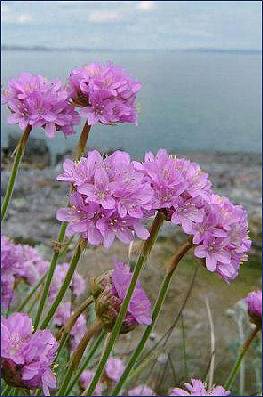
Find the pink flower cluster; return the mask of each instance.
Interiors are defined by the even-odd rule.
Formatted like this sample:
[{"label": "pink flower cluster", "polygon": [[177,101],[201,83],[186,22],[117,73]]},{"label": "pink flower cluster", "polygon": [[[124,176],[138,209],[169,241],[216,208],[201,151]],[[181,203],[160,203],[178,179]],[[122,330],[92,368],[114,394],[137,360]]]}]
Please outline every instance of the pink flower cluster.
[{"label": "pink flower cluster", "polygon": [[[49,291],[49,301],[52,302],[55,298],[64,281],[67,272],[69,268],[69,264],[68,263],[64,263],[56,266],[56,267],[52,280]],[[70,287],[74,296],[78,297],[84,293],[86,288],[86,283],[83,277],[76,271],[75,270],[72,280],[70,284]]]},{"label": "pink flower cluster", "polygon": [[230,391],[226,391],[222,386],[216,386],[209,390],[207,390],[207,385],[201,381],[196,379],[192,379],[190,383],[185,383],[184,385],[186,390],[184,390],[180,388],[174,388],[169,395],[172,396],[191,396],[189,395],[196,396],[226,396],[230,395]]},{"label": "pink flower cluster", "polygon": [[117,151],[104,159],[97,151],[90,152],[77,163],[67,159],[64,163],[64,172],[58,176],[57,180],[69,182],[73,184],[75,191],[71,196],[71,207],[58,210],[57,215],[57,220],[69,222],[68,233],[73,234],[78,233],[92,245],[98,245],[103,243],[105,247],[110,247],[116,237],[125,243],[129,243],[135,235],[145,240],[149,235],[143,224],[156,210],[163,211],[171,222],[182,227],[185,233],[191,236],[195,249],[195,256],[204,259],[207,269],[220,275],[225,281],[230,282],[238,275],[240,263],[246,260],[251,243],[248,234],[248,223],[246,210],[238,205],[234,205],[229,199],[216,195],[213,191],[207,174],[202,171],[199,165],[188,160],[169,156],[166,150],[160,149],[156,156],[151,153],[146,153],[144,163],[131,162],[128,153]]},{"label": "pink flower cluster", "polygon": [[[21,279],[29,285],[35,285],[40,279],[48,270],[49,263],[42,258],[37,249],[28,245],[15,244],[5,236],[1,236],[1,297],[3,308],[7,310],[14,297],[14,287],[16,282]],[[49,301],[52,302],[63,283],[66,274],[69,267],[69,263],[65,263],[57,265],[52,281],[49,292]],[[85,292],[86,286],[84,278],[76,271],[75,272],[70,286],[73,294],[78,297]]]},{"label": "pink flower cluster", "polygon": [[232,280],[238,275],[240,262],[247,260],[246,254],[250,248],[251,242],[248,236],[247,212],[241,206],[232,204],[229,199],[214,194],[207,174],[201,171],[200,166],[185,159],[179,159],[169,156],[166,150],[160,149],[156,156],[151,153],[147,153],[143,164],[139,163],[135,164],[137,170],[141,170],[147,180],[151,182],[151,186],[154,191],[153,209],[163,210],[172,223],[182,226],[185,233],[193,237],[192,241],[196,247],[194,253],[199,258],[203,258],[209,271],[218,273],[227,283]]},{"label": "pink flower cluster", "polygon": [[11,113],[8,119],[8,123],[14,124],[18,124],[23,131],[27,125],[34,127],[40,127],[44,129],[46,134],[49,138],[53,138],[57,131],[61,131],[66,135],[70,135],[74,133],[73,126],[80,123],[80,117],[70,102],[69,93],[59,80],[49,81],[40,75],[34,75],[30,73],[21,73],[17,78],[9,81],[7,87],[3,93],[3,101],[8,107]]},{"label": "pink flower cluster", "polygon": [[45,395],[49,395],[49,390],[54,390],[56,387],[56,379],[52,369],[52,365],[55,359],[56,351],[58,346],[56,341],[50,331],[46,330],[38,331],[33,334],[32,321],[28,315],[21,313],[13,313],[10,317],[1,319],[1,357],[2,373],[5,380],[9,385],[29,389],[42,388]]},{"label": "pink flower cluster", "polygon": [[125,367],[123,362],[120,358],[114,357],[110,357],[107,362],[105,366],[105,373],[108,378],[114,382],[119,382],[120,378],[124,371]]},{"label": "pink flower cluster", "polygon": [[97,151],[90,151],[86,157],[82,157],[78,163],[69,160],[65,160],[64,165],[64,172],[56,178],[60,181],[65,181],[73,184],[75,191],[70,198],[71,207],[57,210],[57,220],[70,222],[66,232],[70,235],[78,233],[92,245],[98,245],[103,243],[105,247],[110,247],[116,237],[125,243],[131,242],[136,234],[139,238],[145,239],[150,235],[141,222],[152,207],[152,190],[149,183],[145,179],[141,172],[137,172],[127,153],[119,151],[117,151],[104,159]]},{"label": "pink flower cluster", "polygon": [[128,396],[154,396],[156,395],[152,389],[146,385],[140,385],[129,391],[128,392]]},{"label": "pink flower cluster", "polygon": [[14,297],[14,288],[16,280],[22,279],[27,283],[31,285],[38,281],[45,272],[48,266],[48,262],[44,261],[39,254],[36,249],[30,246],[26,245],[15,244],[10,240],[4,236],[1,236],[1,298],[4,309],[8,308]]},{"label": "pink flower cluster", "polygon": [[[89,386],[95,374],[95,372],[87,369],[83,371],[80,377],[80,386],[81,390],[86,390]],[[96,396],[102,396],[104,388],[102,383],[100,382],[98,382],[96,386],[96,387],[95,391],[93,395]]]},{"label": "pink flower cluster", "polygon": [[245,300],[247,304],[248,308],[248,313],[251,319],[256,325],[261,326],[262,326],[262,291],[258,290],[259,291],[254,291],[248,294],[248,295]]},{"label": "pink flower cluster", "polygon": [[[124,370],[124,365],[121,359],[117,358],[109,358],[106,364],[105,369],[105,376],[114,382],[118,382]],[[86,369],[88,370],[83,371],[80,377],[80,387],[83,391],[84,390],[88,388],[95,374],[92,370]],[[95,396],[99,396],[103,395],[103,391],[105,390],[105,386],[103,383],[104,378],[102,378],[102,381],[97,384],[95,391]]]},{"label": "pink flower cluster", "polygon": [[74,70],[70,74],[69,82],[73,104],[81,107],[80,114],[86,117],[89,125],[93,125],[99,123],[105,124],[128,123],[137,123],[136,100],[136,95],[142,86],[139,82],[132,79],[123,69],[118,66],[110,64],[105,65],[99,64],[91,64]]},{"label": "pink flower cluster", "polygon": [[[82,313],[78,318],[70,333],[71,337],[71,349],[74,351],[80,342],[80,341],[84,335],[87,329],[86,320],[85,316]],[[69,319],[73,312],[71,306],[72,308],[72,306],[70,302],[65,302],[61,304],[60,304],[55,314],[54,319],[54,323],[57,327],[61,327],[65,325],[68,319]]]}]

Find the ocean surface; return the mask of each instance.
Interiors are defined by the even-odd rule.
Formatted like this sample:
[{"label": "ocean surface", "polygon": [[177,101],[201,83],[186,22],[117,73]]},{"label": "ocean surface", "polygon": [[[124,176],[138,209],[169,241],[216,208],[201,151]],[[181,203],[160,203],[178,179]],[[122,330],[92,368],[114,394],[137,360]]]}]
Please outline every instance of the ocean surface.
[{"label": "ocean surface", "polygon": [[[49,78],[58,78],[65,79],[73,68],[94,61],[111,61],[121,65],[144,84],[138,96],[139,118],[139,125],[98,126],[94,127],[90,136],[89,147],[105,151],[118,148],[129,151],[133,156],[142,157],[145,151],[151,150],[155,152],[161,147],[166,148],[171,152],[198,151],[251,152],[259,153],[261,149],[261,104],[262,100],[261,83],[261,73],[262,53],[255,52],[178,51],[86,51],[2,50],[2,88],[6,85],[7,80],[23,71],[43,74]],[[75,136],[65,139],[62,133],[52,140],[47,141],[53,157],[72,147],[78,138],[78,132]],[[19,131],[17,127],[6,123],[6,110],[2,109],[1,125],[2,129],[1,144],[6,147],[8,134]],[[44,136],[42,131],[33,132],[38,137]]]}]

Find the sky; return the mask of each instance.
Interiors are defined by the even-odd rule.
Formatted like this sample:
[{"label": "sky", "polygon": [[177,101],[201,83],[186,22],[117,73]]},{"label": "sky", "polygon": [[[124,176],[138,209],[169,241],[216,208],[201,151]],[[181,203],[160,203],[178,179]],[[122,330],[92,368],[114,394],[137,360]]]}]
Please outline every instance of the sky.
[{"label": "sky", "polygon": [[211,49],[244,49],[257,50],[261,49],[261,33],[262,29],[261,6],[261,1],[95,1],[1,1],[2,31],[2,45],[24,47],[41,46],[59,48],[110,49],[118,50],[133,49],[196,49],[200,48]]}]

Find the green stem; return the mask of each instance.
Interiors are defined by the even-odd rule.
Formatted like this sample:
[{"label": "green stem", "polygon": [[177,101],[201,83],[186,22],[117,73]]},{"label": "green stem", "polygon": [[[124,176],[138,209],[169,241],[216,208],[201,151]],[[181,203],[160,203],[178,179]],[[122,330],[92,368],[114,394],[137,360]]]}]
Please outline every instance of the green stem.
[{"label": "green stem", "polygon": [[90,360],[92,359],[98,348],[102,342],[106,334],[106,331],[102,331],[101,333],[94,344],[94,345],[89,352],[89,353],[83,364],[78,370],[69,385],[65,393],[65,395],[70,395],[70,393],[72,389],[78,380],[79,380],[80,376],[84,370],[88,367]]},{"label": "green stem", "polygon": [[26,305],[30,300],[38,289],[44,280],[46,276],[46,274],[43,276],[42,276],[38,283],[32,288],[30,292],[24,300],[20,305],[17,310],[19,312],[21,312],[24,308]]},{"label": "green stem", "polygon": [[10,177],[9,178],[7,189],[3,201],[1,208],[1,217],[2,221],[3,221],[6,215],[8,208],[10,202],[12,197],[13,192],[17,174],[20,164],[24,154],[25,149],[32,127],[31,125],[27,125],[27,126],[24,131],[23,134],[18,143],[15,152],[15,157]]},{"label": "green stem", "polygon": [[64,381],[57,395],[59,396],[63,396],[65,395],[65,391],[68,386],[68,385],[71,380],[73,374],[77,369],[88,344],[92,337],[99,333],[102,329],[102,325],[101,321],[97,320],[96,320],[87,330],[85,334],[81,340],[77,348],[72,355],[68,367],[66,374],[64,378]]},{"label": "green stem", "polygon": [[40,326],[40,329],[46,329],[48,325],[53,316],[54,315],[66,292],[66,291],[70,284],[75,270],[80,258],[81,252],[80,242],[76,248],[71,261],[70,266],[67,272],[63,283],[61,287],[56,296],[55,300],[51,306],[47,314],[47,315],[43,321]]},{"label": "green stem", "polygon": [[224,386],[225,389],[228,390],[230,389],[238,373],[242,360],[249,348],[252,342],[256,336],[260,328],[257,325],[256,327],[251,333],[241,348],[240,351],[239,355]]},{"label": "green stem", "polygon": [[135,266],[131,281],[129,286],[125,297],[120,308],[120,310],[112,331],[110,338],[100,361],[98,365],[97,370],[90,384],[89,388],[84,391],[82,395],[86,396],[92,395],[101,376],[103,372],[104,368],[112,350],[116,340],[119,335],[121,328],[121,326],[127,312],[128,306],[137,283],[138,278],[157,238],[160,228],[164,220],[164,215],[160,212],[158,212],[154,220],[150,231],[150,235],[148,239],[144,242],[141,253]]},{"label": "green stem", "polygon": [[152,321],[151,325],[147,326],[141,339],[135,350],[132,355],[118,383],[113,390],[111,395],[116,396],[118,395],[122,387],[126,381],[131,371],[135,365],[138,360],[144,349],[145,344],[149,337],[156,322],[158,318],[164,301],[167,295],[171,279],[177,266],[177,265],[182,258],[192,246],[191,242],[187,241],[180,247],[172,258],[168,266],[167,273],[162,283],[160,288],[158,297],[154,305],[153,310],[152,317]]},{"label": "green stem", "polygon": [[89,297],[87,300],[82,303],[79,307],[71,316],[63,327],[58,333],[56,337],[56,338],[60,343],[57,352],[57,354],[56,361],[58,357],[65,344],[70,336],[70,333],[75,324],[77,320],[84,310],[86,310],[89,305],[93,302],[93,297]]},{"label": "green stem", "polygon": [[[35,330],[36,330],[40,322],[43,311],[46,303],[51,282],[54,274],[58,259],[60,259],[63,255],[65,251],[59,252],[59,250],[55,250],[52,257],[46,281],[39,303],[38,309],[35,320],[34,325]],[[79,141],[77,146],[75,152],[74,160],[78,161],[82,155],[85,151],[90,130],[91,127],[85,122],[84,126],[80,135]],[[57,241],[60,244],[62,244],[64,240],[66,228],[67,228],[67,223],[63,222],[61,225],[58,236]],[[67,250],[67,245],[66,248]]]},{"label": "green stem", "polygon": [[[48,270],[46,281],[40,298],[38,309],[34,323],[34,331],[38,328],[43,310],[48,297],[49,290],[54,273],[56,268],[57,262],[59,256],[59,252],[55,251],[53,254],[49,269]],[[58,237],[58,243],[62,243],[64,239],[67,223],[63,222],[60,228],[59,234]]]}]

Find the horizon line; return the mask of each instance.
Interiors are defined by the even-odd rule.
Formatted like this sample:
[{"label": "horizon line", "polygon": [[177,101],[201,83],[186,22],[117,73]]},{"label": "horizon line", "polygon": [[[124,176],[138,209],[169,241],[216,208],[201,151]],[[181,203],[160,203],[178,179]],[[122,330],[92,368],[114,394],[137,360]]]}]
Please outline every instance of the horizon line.
[{"label": "horizon line", "polygon": [[262,49],[252,49],[246,48],[242,49],[236,48],[217,48],[205,47],[183,48],[159,48],[155,49],[147,48],[143,49],[137,48],[125,49],[103,48],[95,48],[73,47],[53,47],[37,45],[33,46],[14,45],[10,45],[2,44],[1,46],[1,50],[10,51],[21,51],[25,50],[30,51],[73,51],[120,51],[118,52],[125,51],[169,51],[186,51],[213,52],[262,52]]}]

